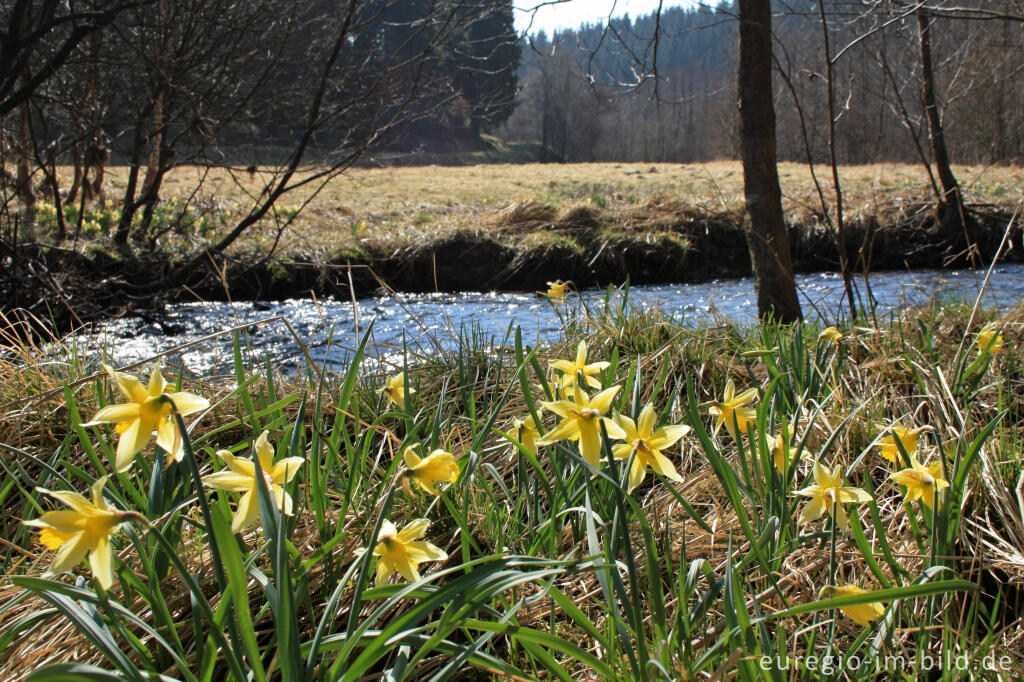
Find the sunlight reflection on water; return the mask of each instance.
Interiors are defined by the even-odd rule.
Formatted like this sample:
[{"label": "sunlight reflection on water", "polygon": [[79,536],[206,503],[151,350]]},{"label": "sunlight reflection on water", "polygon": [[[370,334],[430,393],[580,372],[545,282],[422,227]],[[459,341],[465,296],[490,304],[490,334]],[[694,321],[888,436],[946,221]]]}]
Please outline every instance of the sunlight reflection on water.
[{"label": "sunlight reflection on water", "polygon": [[[276,367],[294,369],[302,364],[303,352],[296,335],[315,361],[336,369],[343,367],[359,340],[351,301],[292,299],[272,302],[207,302],[175,304],[153,315],[112,320],[97,324],[92,334],[75,337],[80,351],[92,357],[104,351],[119,367],[235,326],[243,326],[242,344],[261,362],[268,360]],[[524,343],[531,345],[558,340],[562,323],[551,304],[534,294],[465,292],[454,294],[403,294],[358,300],[358,330],[363,333],[372,320],[375,329],[368,352],[376,358],[400,352],[404,340],[412,355],[430,356],[439,345],[448,348],[456,344],[460,327],[493,344],[505,341],[506,332],[513,323],[521,325]],[[714,315],[743,323],[755,320],[756,304],[752,280],[745,278],[690,284],[631,287],[628,296],[629,306],[656,306],[685,325],[694,326]],[[923,270],[911,272],[892,272],[872,274],[870,284],[880,313],[937,300],[973,300],[983,278],[984,272]],[[805,314],[835,321],[843,309],[841,278],[835,273],[802,274],[797,277]],[[223,372],[231,367],[233,352],[232,333],[172,353],[165,362],[180,364],[193,373]],[[1009,264],[996,268],[985,295],[984,304],[1009,309],[1024,299],[1024,265]],[[605,291],[587,290],[581,293],[587,307],[602,307]],[[260,321],[282,316],[296,333],[280,320],[259,325]],[[579,301],[570,296],[567,304],[579,306]]]}]

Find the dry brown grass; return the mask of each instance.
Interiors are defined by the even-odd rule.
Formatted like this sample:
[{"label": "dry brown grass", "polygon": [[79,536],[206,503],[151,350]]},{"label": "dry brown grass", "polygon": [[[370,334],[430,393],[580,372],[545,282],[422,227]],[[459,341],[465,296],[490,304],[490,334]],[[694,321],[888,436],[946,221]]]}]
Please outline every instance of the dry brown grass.
[{"label": "dry brown grass", "polygon": [[[718,161],[701,164],[634,164],[620,163],[487,165],[450,167],[437,166],[353,169],[329,182],[313,196],[314,183],[285,197],[280,207],[297,207],[309,201],[294,222],[285,229],[278,247],[280,253],[320,257],[347,252],[356,253],[370,245],[386,248],[402,246],[468,229],[494,230],[502,226],[537,227],[558,215],[567,216],[574,207],[613,229],[643,222],[660,208],[700,216],[738,215],[743,206],[742,169],[738,161]],[[846,214],[852,220],[864,215],[878,216],[881,222],[896,220],[912,205],[933,201],[926,173],[920,165],[876,164],[841,168]],[[264,169],[253,174],[214,170],[205,175],[196,167],[181,167],[168,174],[162,197],[194,198],[213,208],[220,218],[211,238],[224,232],[270,176]],[[1015,167],[955,167],[969,202],[1011,209],[1021,199],[1024,171]],[[794,223],[819,223],[820,201],[806,164],[784,163],[779,166],[785,209]],[[271,218],[248,232],[235,248],[239,251],[267,251],[279,230]],[[116,199],[125,184],[126,168],[109,169],[106,196]],[[828,202],[833,200],[827,168],[816,168]]]}]

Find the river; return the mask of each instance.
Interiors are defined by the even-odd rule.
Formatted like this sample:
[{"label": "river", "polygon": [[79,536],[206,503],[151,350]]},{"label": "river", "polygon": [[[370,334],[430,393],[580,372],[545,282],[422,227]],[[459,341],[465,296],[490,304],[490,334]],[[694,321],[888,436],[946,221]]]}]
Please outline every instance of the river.
[{"label": "river", "polygon": [[[288,369],[300,367],[307,352],[314,361],[336,369],[343,367],[362,333],[372,321],[374,331],[368,352],[377,357],[392,356],[406,344],[411,354],[428,357],[440,347],[452,347],[461,327],[492,343],[501,343],[511,325],[520,325],[525,343],[532,344],[558,340],[563,323],[553,304],[533,293],[468,293],[393,294],[358,300],[354,310],[352,301],[297,299],[279,301],[179,303],[146,317],[127,317],[98,323],[91,331],[73,337],[78,352],[92,358],[102,354],[119,367],[174,349],[165,362],[184,365],[187,371],[199,374],[227,371],[232,365],[234,334],[203,338],[239,326],[246,358]],[[752,279],[742,278],[691,284],[633,287],[628,290],[628,306],[656,306],[684,325],[695,326],[711,318],[749,324],[755,320],[756,307]],[[877,304],[876,313],[882,317],[897,309],[939,301],[974,301],[985,272],[924,270],[875,273],[869,280]],[[845,311],[841,278],[833,273],[800,274],[797,279],[805,315],[832,323]],[[1024,300],[1024,264],[1008,264],[995,268],[982,303],[1008,310]],[[585,307],[595,310],[605,305],[607,291],[588,290],[568,296],[564,307],[579,311]],[[614,306],[622,302],[621,290],[612,293]],[[859,291],[864,292],[863,280],[859,278]]]}]

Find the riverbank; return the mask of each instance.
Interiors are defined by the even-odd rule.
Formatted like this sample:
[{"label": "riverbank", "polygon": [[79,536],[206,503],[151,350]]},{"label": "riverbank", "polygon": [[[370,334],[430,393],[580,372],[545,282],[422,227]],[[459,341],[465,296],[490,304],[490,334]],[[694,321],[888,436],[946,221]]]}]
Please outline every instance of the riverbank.
[{"label": "riverbank", "polygon": [[[224,254],[168,279],[177,265],[221,237],[246,208],[244,199],[258,184],[260,174],[198,176],[195,169],[178,169],[168,181],[161,219],[180,228],[168,228],[150,249],[115,250],[101,230],[118,211],[113,200],[123,183],[123,169],[112,169],[106,184],[107,201],[89,215],[95,233],[79,234],[77,240],[24,245],[6,257],[11,266],[4,282],[5,311],[20,307],[64,330],[84,321],[157,306],[168,300],[277,299],[309,295],[359,298],[383,287],[408,292],[482,290],[535,291],[553,279],[571,280],[579,288],[631,281],[638,284],[691,282],[750,274],[743,224],[742,175],[738,162],[698,165],[600,164],[353,169],[314,192],[305,190],[287,199],[278,214],[253,226]],[[915,166],[844,167],[847,257],[860,271],[970,266],[961,234],[949,234],[937,220],[925,173]],[[835,271],[839,266],[838,242],[818,208],[817,192],[804,165],[783,164],[780,168],[795,267],[798,272]],[[1018,201],[1024,175],[1017,168],[958,168],[974,219],[981,263],[995,252]],[[1013,262],[1024,260],[1024,243],[1012,239],[1002,258]]]},{"label": "riverbank", "polygon": [[[289,654],[305,669],[351,671],[374,676],[397,669],[410,681],[457,674],[488,679],[643,679],[647,659],[679,679],[729,675],[752,681],[799,666],[807,678],[819,677],[824,656],[853,679],[875,679],[879,668],[917,678],[947,654],[983,677],[986,657],[1009,679],[1024,671],[1022,526],[1017,512],[1024,403],[1020,310],[994,320],[958,305],[915,311],[877,328],[866,323],[828,333],[813,325],[685,328],[656,313],[611,308],[587,311],[569,301],[564,338],[550,347],[482,346],[470,336],[430,354],[430,360],[372,373],[357,358],[337,372],[314,365],[294,374],[241,354],[229,377],[179,378],[180,388],[207,398],[211,408],[188,416],[199,469],[191,475],[184,461],[161,471],[150,442],[125,472],[109,476],[107,502],[137,514],[113,535],[112,586],[100,594],[91,564],[68,566],[82,580],[39,578],[54,559],[31,527],[10,521],[0,551],[0,678],[16,680],[62,661],[97,666],[129,677],[141,671],[181,680],[206,667],[214,680],[231,676],[231,665],[272,680]],[[107,377],[71,353],[66,362],[29,364],[12,376],[0,418],[5,455],[4,519],[34,519],[65,506],[38,489],[87,491],[110,468],[121,429],[80,426],[103,406],[127,400]],[[601,408],[635,422],[649,403],[653,421],[641,429],[672,467],[651,470],[636,442],[618,459],[613,426],[601,428],[612,442],[590,466],[572,439],[540,443],[521,425],[537,413],[541,433],[555,435],[562,407],[552,405],[555,360],[576,359],[580,340],[587,344],[588,378],[613,393]],[[278,460],[298,468],[288,486],[291,516],[267,516],[233,536],[228,524],[241,502],[237,493],[202,489],[229,462],[242,471],[253,441],[265,430]],[[418,558],[415,588],[369,551],[385,521],[401,529],[415,522],[438,552]],[[423,490],[410,475],[406,447],[423,456],[436,450],[451,454],[457,468]],[[923,503],[897,475],[912,456],[942,480],[939,505]],[[848,526],[835,523],[814,485],[841,486]],[[723,407],[750,406],[748,432],[735,434],[715,415]],[[979,331],[990,320],[1002,334],[999,347],[978,345]],[[391,403],[382,389],[396,375],[411,389]],[[630,459],[646,472],[639,482],[628,475]]]}]

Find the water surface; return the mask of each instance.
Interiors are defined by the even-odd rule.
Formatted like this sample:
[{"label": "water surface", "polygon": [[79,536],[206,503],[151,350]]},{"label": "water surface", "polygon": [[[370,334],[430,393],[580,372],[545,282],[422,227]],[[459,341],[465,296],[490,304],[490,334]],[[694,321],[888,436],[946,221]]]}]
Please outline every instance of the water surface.
[{"label": "water surface", "polygon": [[[98,323],[91,334],[77,336],[78,349],[91,356],[104,353],[120,367],[178,347],[166,360],[197,374],[229,370],[233,355],[233,333],[202,341],[206,336],[241,326],[241,340],[247,357],[285,368],[299,368],[307,352],[314,361],[336,369],[342,367],[372,320],[374,329],[369,350],[374,357],[392,356],[406,345],[411,353],[430,356],[438,346],[451,348],[461,328],[493,343],[502,343],[511,324],[520,325],[525,343],[532,344],[558,340],[563,322],[548,301],[532,293],[465,292],[454,294],[397,294],[352,301],[296,299],[268,302],[202,302],[175,304],[153,315],[130,317]],[[754,289],[750,277],[691,284],[630,287],[626,304],[645,307],[656,306],[684,325],[695,326],[713,316],[741,323],[753,322],[757,316]],[[869,283],[881,316],[896,308],[927,304],[936,300],[974,300],[985,272],[922,270],[910,272],[892,272],[873,274]],[[841,277],[831,272],[800,275],[797,279],[805,314],[833,322],[845,311]],[[1024,265],[1009,264],[996,268],[986,290],[984,305],[1010,309],[1024,299]],[[587,290],[567,298],[568,307],[603,307],[607,291]]]}]

